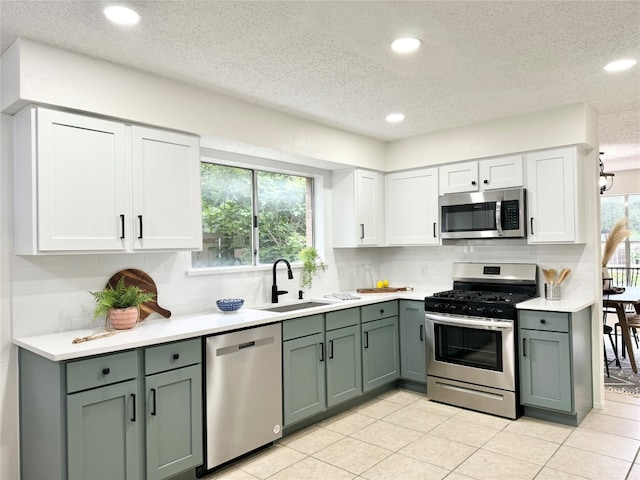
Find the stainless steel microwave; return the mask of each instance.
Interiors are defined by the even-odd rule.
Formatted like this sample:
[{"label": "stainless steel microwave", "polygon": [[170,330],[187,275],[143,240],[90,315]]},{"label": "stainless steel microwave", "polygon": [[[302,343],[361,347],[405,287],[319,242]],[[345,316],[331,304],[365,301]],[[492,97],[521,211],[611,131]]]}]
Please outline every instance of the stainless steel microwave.
[{"label": "stainless steel microwave", "polygon": [[439,197],[439,202],[441,226],[441,238],[446,239],[501,238],[521,238],[526,236],[526,219],[525,215],[526,193],[525,188],[510,188],[512,189],[495,190],[479,192],[448,194]]}]

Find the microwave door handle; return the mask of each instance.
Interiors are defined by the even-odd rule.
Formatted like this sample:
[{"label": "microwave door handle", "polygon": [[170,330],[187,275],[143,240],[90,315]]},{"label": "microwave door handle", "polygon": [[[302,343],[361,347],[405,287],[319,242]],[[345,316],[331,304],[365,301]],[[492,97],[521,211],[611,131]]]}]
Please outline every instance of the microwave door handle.
[{"label": "microwave door handle", "polygon": [[499,236],[503,236],[503,231],[501,223],[501,213],[502,199],[498,199],[496,203],[495,214],[496,225],[497,231]]}]

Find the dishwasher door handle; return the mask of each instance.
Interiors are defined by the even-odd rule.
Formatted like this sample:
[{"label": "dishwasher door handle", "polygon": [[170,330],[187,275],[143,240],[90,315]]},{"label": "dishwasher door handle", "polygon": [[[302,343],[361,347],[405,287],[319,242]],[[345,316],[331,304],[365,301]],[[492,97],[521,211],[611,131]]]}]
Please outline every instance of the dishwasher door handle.
[{"label": "dishwasher door handle", "polygon": [[263,337],[265,338],[225,346],[217,347],[214,354],[218,357],[237,352],[243,350],[260,347],[268,345],[273,344],[275,340],[273,336],[269,337]]}]

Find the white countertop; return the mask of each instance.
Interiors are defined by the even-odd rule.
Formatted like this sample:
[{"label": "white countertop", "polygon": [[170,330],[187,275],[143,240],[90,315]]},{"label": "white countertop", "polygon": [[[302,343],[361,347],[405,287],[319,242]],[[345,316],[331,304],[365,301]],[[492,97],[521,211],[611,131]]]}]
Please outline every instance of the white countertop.
[{"label": "white countertop", "polygon": [[[326,305],[281,313],[271,312],[254,308],[241,308],[238,312],[224,313],[220,312],[178,316],[167,319],[153,316],[142,321],[134,329],[121,331],[111,336],[74,344],[73,339],[85,337],[101,330],[99,329],[83,329],[14,339],[13,344],[53,361],[68,360],[157,344],[220,333],[277,322],[288,319],[397,299],[422,300],[432,292],[404,292],[368,294],[355,294],[361,299],[344,301],[321,298],[302,300],[298,302],[316,301],[327,302]],[[282,305],[296,302],[262,305],[259,308]]]},{"label": "white countertop", "polygon": [[[434,292],[422,290],[390,293],[368,294],[352,293],[360,299],[343,301],[323,298],[306,299],[299,302],[317,301],[327,302],[325,305],[282,313],[265,311],[258,308],[243,308],[236,312],[228,313],[219,312],[177,316],[166,319],[153,316],[142,321],[134,329],[119,331],[111,336],[74,344],[73,339],[85,337],[101,330],[99,329],[83,329],[29,337],[15,338],[13,344],[53,361],[63,361],[174,341],[221,333],[244,328],[258,326],[294,318],[386,301],[400,299],[421,301]],[[594,299],[566,299],[551,301],[540,297],[518,304],[518,309],[576,312],[593,304]],[[268,304],[258,306],[264,308],[277,305]],[[298,302],[287,302],[278,305],[285,305]]]},{"label": "white countertop", "polygon": [[585,298],[574,298],[555,300],[547,300],[543,297],[538,297],[516,305],[517,309],[564,312],[569,313],[575,313],[594,304],[596,300]]}]

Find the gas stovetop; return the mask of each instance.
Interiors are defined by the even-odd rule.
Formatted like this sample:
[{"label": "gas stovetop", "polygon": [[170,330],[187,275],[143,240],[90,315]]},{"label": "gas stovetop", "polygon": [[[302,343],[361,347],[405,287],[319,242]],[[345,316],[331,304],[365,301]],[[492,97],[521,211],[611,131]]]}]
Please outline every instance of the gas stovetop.
[{"label": "gas stovetop", "polygon": [[531,295],[523,293],[501,292],[468,290],[454,289],[433,294],[431,298],[446,300],[481,302],[494,302],[512,304],[521,302],[531,298]]},{"label": "gas stovetop", "polygon": [[538,296],[536,278],[537,266],[530,264],[497,264],[455,263],[453,267],[453,289],[436,293],[429,297],[425,297],[425,311],[431,312],[504,319],[513,319],[517,318],[516,304]]}]

